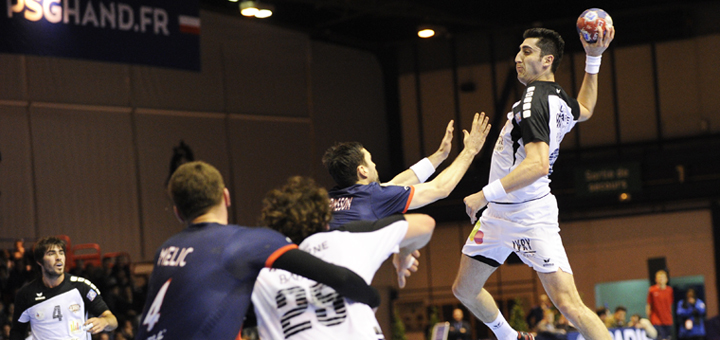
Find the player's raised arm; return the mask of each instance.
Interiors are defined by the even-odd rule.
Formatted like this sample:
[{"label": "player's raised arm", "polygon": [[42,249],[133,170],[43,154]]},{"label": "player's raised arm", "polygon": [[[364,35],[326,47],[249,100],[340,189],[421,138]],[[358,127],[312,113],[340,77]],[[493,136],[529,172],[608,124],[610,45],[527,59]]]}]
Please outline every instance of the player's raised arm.
[{"label": "player's raised arm", "polygon": [[464,175],[477,154],[483,146],[491,126],[488,122],[489,118],[484,113],[478,114],[476,113],[473,120],[471,131],[463,130],[464,136],[464,148],[449,167],[444,170],[430,182],[415,185],[415,192],[409,205],[409,209],[416,209],[446,197],[452,192]]},{"label": "player's raised arm", "polygon": [[580,38],[586,53],[586,60],[585,75],[578,94],[577,99],[580,106],[580,116],[579,121],[587,121],[592,115],[597,102],[598,92],[598,75],[601,62],[602,54],[609,46],[615,35],[615,30],[614,26],[608,26],[607,31],[599,29],[597,41],[590,43],[581,35]]},{"label": "player's raised arm", "polygon": [[370,286],[358,275],[347,268],[328,263],[306,252],[296,249],[291,249],[279,256],[273,263],[272,267],[286,270],[327,285],[331,287],[345,297],[368,305],[373,308],[379,306],[380,302],[380,297],[376,289]]},{"label": "player's raised arm", "polygon": [[423,183],[433,174],[435,170],[448,156],[452,148],[452,143],[454,128],[454,122],[452,119],[447,126],[441,143],[437,151],[431,155],[421,160],[406,170],[397,175],[391,180],[383,185],[394,185],[403,186],[414,185],[419,183]]}]

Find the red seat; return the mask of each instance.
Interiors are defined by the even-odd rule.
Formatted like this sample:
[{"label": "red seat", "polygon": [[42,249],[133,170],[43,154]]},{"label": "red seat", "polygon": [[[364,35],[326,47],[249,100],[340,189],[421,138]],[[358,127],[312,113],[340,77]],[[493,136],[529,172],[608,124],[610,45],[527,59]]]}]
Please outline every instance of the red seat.
[{"label": "red seat", "polygon": [[100,246],[95,243],[89,243],[83,244],[76,245],[72,247],[73,251],[73,262],[78,260],[82,260],[85,264],[92,263],[93,265],[98,267],[101,266],[101,253]]}]

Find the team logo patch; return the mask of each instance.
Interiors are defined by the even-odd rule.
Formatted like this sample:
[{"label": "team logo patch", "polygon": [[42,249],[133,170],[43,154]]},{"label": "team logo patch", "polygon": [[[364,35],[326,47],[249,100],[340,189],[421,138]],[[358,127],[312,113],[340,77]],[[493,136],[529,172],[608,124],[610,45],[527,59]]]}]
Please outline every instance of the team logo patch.
[{"label": "team logo patch", "polygon": [[97,297],[97,293],[93,290],[89,290],[86,296],[90,301],[92,301]]},{"label": "team logo patch", "polygon": [[81,310],[81,306],[78,304],[73,304],[69,306],[69,310],[74,313],[76,314]]},{"label": "team logo patch", "polygon": [[43,320],[45,316],[44,312],[40,310],[37,310],[35,314],[35,318],[38,320]]}]

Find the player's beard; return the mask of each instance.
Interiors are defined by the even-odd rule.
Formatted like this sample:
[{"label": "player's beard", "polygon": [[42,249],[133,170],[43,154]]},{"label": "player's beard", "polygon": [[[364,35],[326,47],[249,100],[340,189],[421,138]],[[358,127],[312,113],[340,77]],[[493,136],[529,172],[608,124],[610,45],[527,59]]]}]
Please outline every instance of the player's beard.
[{"label": "player's beard", "polygon": [[57,267],[53,265],[51,270],[50,270],[44,266],[43,266],[42,270],[43,272],[43,276],[48,278],[49,279],[56,279],[63,275],[64,273],[64,266],[61,268],[63,269],[58,272]]}]

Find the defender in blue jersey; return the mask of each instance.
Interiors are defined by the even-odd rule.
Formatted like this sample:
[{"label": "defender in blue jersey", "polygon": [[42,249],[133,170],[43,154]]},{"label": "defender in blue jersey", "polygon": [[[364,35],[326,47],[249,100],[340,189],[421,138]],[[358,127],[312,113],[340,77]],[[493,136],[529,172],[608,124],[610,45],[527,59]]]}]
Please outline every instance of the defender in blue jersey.
[{"label": "defender in blue jersey", "polygon": [[549,177],[559,153],[560,142],[577,122],[589,119],[593,113],[597,100],[598,75],[601,56],[614,38],[615,29],[610,26],[606,32],[601,32],[597,42],[590,44],[580,38],[587,54],[586,73],[576,100],[568,95],[555,81],[554,74],[563,55],[564,41],[557,32],[542,28],[535,28],[525,31],[515,62],[518,80],[526,86],[520,101],[514,104],[496,144],[492,157],[489,183],[481,191],[465,198],[466,210],[473,224],[476,219],[476,214],[484,205],[488,206],[468,238],[464,247],[458,275],[453,286],[453,294],[494,332],[498,340],[510,340],[530,337],[511,328],[498,309],[493,298],[483,287],[490,275],[504,262],[511,252],[515,252],[521,260],[536,271],[549,297],[566,318],[575,325],[586,339],[610,339],[610,335],[598,316],[583,303],[577,290],[569,263],[559,233],[557,201],[550,192]]},{"label": "defender in blue jersey", "polygon": [[[404,213],[410,209],[416,209],[448,196],[459,182],[483,145],[490,128],[487,117],[483,114],[475,114],[470,132],[464,130],[464,148],[450,166],[440,173],[431,181],[423,183],[434,171],[436,164],[427,158],[396,176],[391,181],[380,184],[377,170],[370,153],[358,142],[339,143],[328,149],[323,157],[323,163],[337,184],[329,193],[334,214],[329,226],[333,229],[352,221],[361,220],[375,220],[399,213]],[[444,142],[449,143],[447,136],[452,136],[452,125],[448,125]]]},{"label": "defender in blue jersey", "polygon": [[230,196],[217,169],[203,162],[192,162],[180,166],[171,177],[168,187],[177,217],[187,225],[186,229],[167,240],[159,249],[154,260],[155,267],[150,279],[148,296],[136,340],[186,339],[231,340],[238,336],[250,301],[252,289],[258,274],[262,268],[280,268],[312,279],[330,286],[348,298],[374,307],[379,305],[379,295],[375,289],[367,285],[361,277],[348,269],[330,264],[300,250],[280,233],[267,228],[250,228],[227,224]]}]

